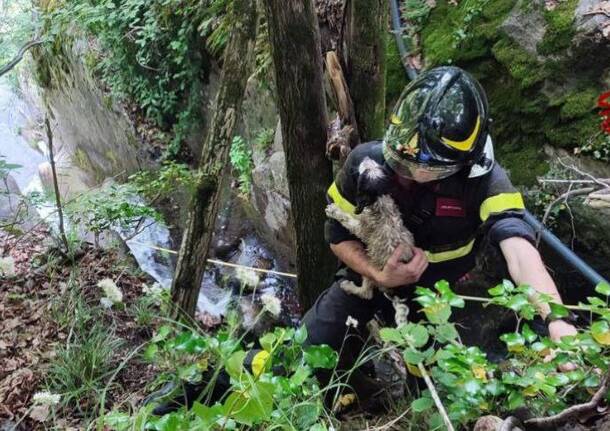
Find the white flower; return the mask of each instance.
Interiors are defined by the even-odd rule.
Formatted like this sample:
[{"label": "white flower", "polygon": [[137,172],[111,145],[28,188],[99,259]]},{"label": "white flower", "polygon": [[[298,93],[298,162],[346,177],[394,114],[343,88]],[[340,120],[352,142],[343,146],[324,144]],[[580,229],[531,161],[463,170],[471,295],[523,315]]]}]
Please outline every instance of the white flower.
[{"label": "white flower", "polygon": [[8,257],[4,257],[0,258],[0,276],[10,277],[14,276],[16,272],[15,269],[15,264],[14,260],[12,256],[6,256]]},{"label": "white flower", "polygon": [[357,328],[359,323],[357,319],[353,318],[352,316],[348,316],[345,323],[346,326],[349,327]]},{"label": "white flower", "polygon": [[151,286],[150,287],[146,284],[142,284],[142,290],[144,294],[154,296],[159,296],[162,292],[165,289],[157,282],[156,282]]},{"label": "white flower", "polygon": [[58,394],[53,394],[44,390],[43,392],[38,392],[34,394],[32,400],[34,404],[41,405],[46,405],[50,406],[58,404],[60,402],[61,396]]},{"label": "white flower", "polygon": [[112,308],[113,304],[114,304],[109,298],[103,297],[100,299],[100,303],[104,308],[108,309]]},{"label": "white flower", "polygon": [[[101,288],[105,294],[105,298],[102,298],[100,301],[104,307],[109,308],[114,304],[121,303],[123,299],[123,295],[121,291],[112,279],[106,278],[97,282],[97,286]],[[110,307],[107,306],[110,302]]]},{"label": "white flower", "polygon": [[270,293],[264,293],[260,298],[261,302],[263,303],[264,309],[274,316],[277,317],[281,314],[281,302],[279,298]]},{"label": "white flower", "polygon": [[242,268],[237,268],[235,272],[236,277],[238,278],[244,287],[249,286],[254,288],[257,287],[260,280],[259,276],[257,272],[250,269]]}]

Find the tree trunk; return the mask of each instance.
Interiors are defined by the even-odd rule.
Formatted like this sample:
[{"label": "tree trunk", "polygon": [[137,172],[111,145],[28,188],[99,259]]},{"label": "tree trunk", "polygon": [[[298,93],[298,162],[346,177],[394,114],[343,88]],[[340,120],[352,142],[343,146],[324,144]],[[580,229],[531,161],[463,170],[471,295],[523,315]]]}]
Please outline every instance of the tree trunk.
[{"label": "tree trunk", "polygon": [[322,61],[318,28],[316,18],[311,0],[265,0],[269,33],[276,78],[278,106],[281,118],[283,142],[286,159],[287,173],[297,246],[298,294],[302,307],[307,308],[311,306],[321,291],[329,286],[337,262],[324,239],[324,211],[326,204],[326,191],[332,180],[331,164],[325,156],[327,116],[322,79]]},{"label": "tree trunk", "polygon": [[210,129],[203,145],[199,168],[201,177],[192,200],[187,223],[184,233],[178,259],[176,272],[172,285],[172,298],[176,308],[176,315],[180,314],[185,317],[194,317],[195,310],[217,215],[222,171],[226,165],[235,126],[240,113],[247,80],[253,71],[254,63],[254,44],[256,32],[256,0],[234,0],[230,10],[232,29],[229,41],[225,49],[220,85]]},{"label": "tree trunk", "polygon": [[388,28],[388,10],[389,6],[387,0],[350,0],[348,13],[347,46],[347,72],[350,91],[355,108],[360,137],[362,142],[383,138],[384,132],[385,103],[386,47],[386,40]]}]

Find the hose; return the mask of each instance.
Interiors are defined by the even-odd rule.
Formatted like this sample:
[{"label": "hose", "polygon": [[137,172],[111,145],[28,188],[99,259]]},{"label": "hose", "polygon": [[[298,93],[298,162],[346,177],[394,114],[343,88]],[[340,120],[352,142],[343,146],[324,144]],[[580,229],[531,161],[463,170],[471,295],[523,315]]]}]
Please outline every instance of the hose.
[{"label": "hose", "polygon": [[410,81],[416,80],[418,74],[417,71],[408,64],[407,60],[409,53],[402,37],[402,29],[400,13],[398,2],[398,0],[390,0],[391,9],[392,29],[397,45],[403,66]]}]

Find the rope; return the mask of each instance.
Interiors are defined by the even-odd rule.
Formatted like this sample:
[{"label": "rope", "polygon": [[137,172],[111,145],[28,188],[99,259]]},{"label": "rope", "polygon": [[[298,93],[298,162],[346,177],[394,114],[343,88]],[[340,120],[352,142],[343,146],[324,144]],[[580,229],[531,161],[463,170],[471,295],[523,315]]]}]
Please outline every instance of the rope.
[{"label": "rope", "polygon": [[[295,274],[270,270],[237,264],[222,261],[214,259],[207,259],[207,262],[213,264],[221,266],[251,270],[257,272],[272,274],[293,278],[297,278],[297,275]],[[132,240],[129,240],[128,242],[146,247],[148,248],[166,252],[171,254],[178,255],[177,251],[161,247]]]},{"label": "rope", "polygon": [[[207,259],[207,262],[216,265],[249,270],[257,272],[272,274],[292,278],[297,278],[297,274],[264,269],[222,261],[214,259]],[[151,244],[142,243],[134,240],[129,240],[128,242],[161,251],[176,255],[178,255],[177,251],[161,247]],[[492,298],[486,297],[480,297],[465,295],[456,295],[460,298],[466,301],[484,303],[490,303]],[[590,307],[582,306],[561,304],[566,308],[571,310],[590,311]]]}]

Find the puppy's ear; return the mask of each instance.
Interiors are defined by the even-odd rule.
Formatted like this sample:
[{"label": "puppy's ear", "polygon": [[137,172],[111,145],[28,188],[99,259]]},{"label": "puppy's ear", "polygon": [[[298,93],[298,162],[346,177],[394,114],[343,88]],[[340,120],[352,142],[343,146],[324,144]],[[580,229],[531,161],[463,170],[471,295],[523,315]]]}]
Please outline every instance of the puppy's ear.
[{"label": "puppy's ear", "polygon": [[375,202],[378,197],[389,192],[392,175],[386,164],[381,165],[368,157],[365,157],[360,164],[358,169],[359,173],[357,184],[357,206],[356,213],[360,213],[363,208]]}]

